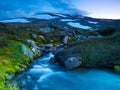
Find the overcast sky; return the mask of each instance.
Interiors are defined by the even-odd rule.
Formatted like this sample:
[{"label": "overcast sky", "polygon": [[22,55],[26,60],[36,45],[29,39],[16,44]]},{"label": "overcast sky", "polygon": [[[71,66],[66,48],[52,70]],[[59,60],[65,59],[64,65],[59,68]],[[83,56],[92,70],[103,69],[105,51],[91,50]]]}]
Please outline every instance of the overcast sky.
[{"label": "overcast sky", "polygon": [[120,19],[120,0],[0,0],[0,19],[4,19],[18,17],[26,16],[30,16],[40,12],[46,12],[61,13],[65,13],[78,14],[85,15],[96,18],[105,18],[116,19]]}]

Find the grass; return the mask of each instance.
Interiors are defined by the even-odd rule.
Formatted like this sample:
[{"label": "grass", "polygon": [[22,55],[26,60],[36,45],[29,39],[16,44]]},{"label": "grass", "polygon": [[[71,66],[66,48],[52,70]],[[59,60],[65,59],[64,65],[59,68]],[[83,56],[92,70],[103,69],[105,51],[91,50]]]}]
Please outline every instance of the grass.
[{"label": "grass", "polygon": [[17,89],[10,87],[6,87],[5,84],[6,84],[5,81],[11,83],[5,78],[7,78],[6,75],[10,74],[9,75],[21,72],[23,67],[24,68],[26,68],[22,66],[30,64],[29,63],[29,59],[23,54],[21,44],[23,43],[14,41],[9,41],[9,45],[4,47],[0,48],[0,90],[17,90]]},{"label": "grass", "polygon": [[[117,60],[119,58],[120,54],[119,51],[120,53],[120,47],[119,49],[120,43],[120,35],[114,35],[116,36],[112,36],[108,38],[105,38],[93,39],[85,41],[83,44],[79,45],[78,49],[79,47],[81,51],[81,55],[83,56],[83,62],[84,64],[88,64],[89,67],[89,65],[92,66],[97,65],[101,63],[101,64],[105,63],[106,64],[110,62],[115,62],[109,65],[120,64]],[[85,63],[86,62],[88,63]]]},{"label": "grass", "polygon": [[13,27],[10,26],[6,24],[0,24],[0,90],[16,90],[18,89],[14,87],[13,82],[13,77],[12,80],[7,79],[8,76],[11,75],[15,74],[16,76],[16,74],[21,72],[23,68],[26,69],[28,65],[29,67],[30,60],[23,54],[22,49],[22,44],[25,44],[27,47],[28,45],[26,41],[29,39],[34,39],[31,37],[32,31],[27,31],[22,28],[22,29],[18,27],[19,29],[17,30]]},{"label": "grass", "polygon": [[[48,34],[48,33],[46,34],[38,31],[40,27],[38,26],[40,25],[32,25],[20,24],[22,25],[16,24],[1,24],[0,22],[0,90],[17,90],[17,89],[13,87],[13,80],[9,80],[8,81],[7,76],[14,74],[19,73],[21,72],[23,68],[27,68],[28,65],[29,67],[30,60],[23,54],[21,45],[23,44],[27,46],[29,49],[29,46],[27,42],[28,39],[34,40],[36,44],[47,43],[53,43],[51,44],[56,45],[62,42],[62,36],[58,31],[52,32]],[[37,57],[41,55],[38,55],[34,54],[34,57]],[[32,33],[33,34],[37,36],[37,38],[33,37]],[[39,36],[43,36],[45,38],[40,38]],[[53,40],[53,42],[50,41]]]}]

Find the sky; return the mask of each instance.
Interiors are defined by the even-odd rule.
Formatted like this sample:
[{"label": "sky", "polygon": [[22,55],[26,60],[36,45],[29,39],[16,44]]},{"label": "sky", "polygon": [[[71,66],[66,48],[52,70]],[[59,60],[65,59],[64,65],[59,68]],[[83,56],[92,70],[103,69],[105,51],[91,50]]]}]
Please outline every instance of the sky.
[{"label": "sky", "polygon": [[5,19],[19,17],[26,17],[34,15],[38,13],[45,12],[57,13],[61,13],[78,14],[83,15],[96,18],[100,18],[113,19],[120,19],[120,0],[0,0],[0,19]]}]

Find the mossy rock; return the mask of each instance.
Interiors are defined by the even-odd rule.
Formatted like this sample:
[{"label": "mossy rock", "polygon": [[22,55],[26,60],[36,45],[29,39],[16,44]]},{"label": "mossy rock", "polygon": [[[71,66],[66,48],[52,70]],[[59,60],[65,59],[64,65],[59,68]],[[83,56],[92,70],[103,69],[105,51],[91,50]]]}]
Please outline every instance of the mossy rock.
[{"label": "mossy rock", "polygon": [[66,61],[70,56],[75,55],[81,57],[82,57],[82,62],[81,67],[105,67],[110,68],[114,67],[115,64],[120,64],[120,59],[119,61],[120,55],[120,33],[116,33],[118,34],[113,34],[112,36],[99,38],[93,38],[91,39],[78,42],[75,43],[70,45],[62,51],[57,53],[55,56],[56,59],[58,63],[60,63],[62,66],[65,59]]}]

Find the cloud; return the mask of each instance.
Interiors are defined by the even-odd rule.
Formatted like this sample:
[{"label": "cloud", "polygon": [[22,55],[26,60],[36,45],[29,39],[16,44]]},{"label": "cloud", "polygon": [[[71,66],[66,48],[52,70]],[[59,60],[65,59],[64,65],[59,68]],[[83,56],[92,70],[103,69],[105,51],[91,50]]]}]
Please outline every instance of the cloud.
[{"label": "cloud", "polygon": [[76,14],[80,14],[84,15],[89,13],[88,12],[81,10],[76,9],[72,3],[73,3],[72,0],[3,0],[5,1],[1,0],[0,0],[1,4],[0,2],[1,9],[0,7],[0,19],[14,18],[16,17],[31,16],[37,13],[44,12],[60,13],[67,13]]}]

